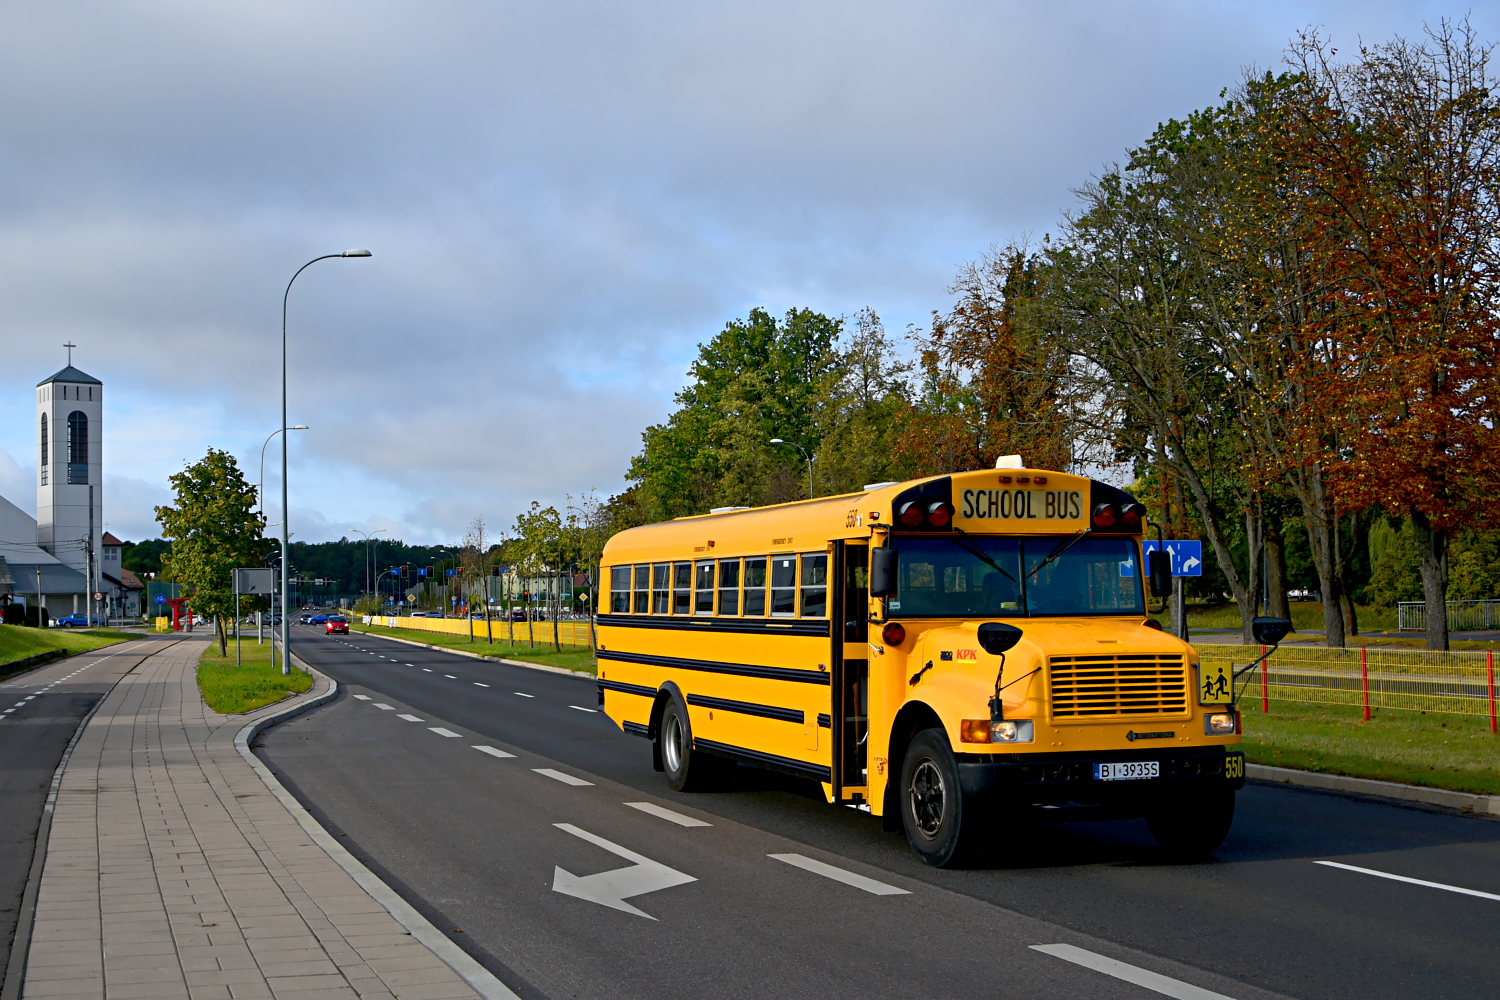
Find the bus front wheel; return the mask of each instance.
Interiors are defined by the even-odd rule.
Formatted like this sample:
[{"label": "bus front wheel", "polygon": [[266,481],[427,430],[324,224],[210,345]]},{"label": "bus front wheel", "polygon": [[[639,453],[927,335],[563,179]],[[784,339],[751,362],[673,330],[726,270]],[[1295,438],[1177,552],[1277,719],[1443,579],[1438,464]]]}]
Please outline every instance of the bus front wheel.
[{"label": "bus front wheel", "polygon": [[901,770],[900,797],[902,821],[909,843],[925,863],[937,867],[945,867],[959,862],[965,850],[975,838],[976,817],[969,815],[960,786],[957,764],[946,735],[941,729],[928,729],[917,734],[908,747]]},{"label": "bus front wheel", "polygon": [[685,792],[694,792],[704,790],[717,772],[716,763],[708,754],[693,751],[691,728],[686,709],[674,696],[663,709],[659,725],[659,736],[662,765],[673,790]]},{"label": "bus front wheel", "polygon": [[1235,806],[1235,790],[1224,789],[1198,795],[1174,797],[1157,804],[1146,816],[1148,828],[1160,846],[1170,855],[1185,859],[1202,857],[1216,850],[1226,838],[1233,821]]}]

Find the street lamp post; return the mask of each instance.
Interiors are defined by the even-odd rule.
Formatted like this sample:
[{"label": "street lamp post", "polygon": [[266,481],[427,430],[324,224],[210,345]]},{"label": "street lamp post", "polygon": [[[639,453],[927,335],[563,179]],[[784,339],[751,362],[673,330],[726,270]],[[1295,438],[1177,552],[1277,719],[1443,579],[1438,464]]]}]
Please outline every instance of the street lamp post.
[{"label": "street lamp post", "polygon": [[[283,616],[282,627],[282,674],[290,674],[289,610],[288,605],[289,541],[288,435],[282,434],[282,544],[281,583]],[[370,251],[362,249],[350,249],[338,254],[323,255],[309,261],[296,271],[288,283],[283,298],[281,405],[281,427],[287,427],[287,373],[288,369],[287,330],[287,313],[290,290],[297,277],[312,264],[324,259],[373,256]]]},{"label": "street lamp post", "polygon": [[374,558],[370,544],[374,535],[384,532],[388,529],[376,529],[372,532],[366,532],[360,529],[350,529],[364,536],[367,543],[367,550],[365,563],[366,587],[366,596],[370,594],[371,577],[375,567]]},{"label": "street lamp post", "polygon": [[799,445],[779,438],[772,438],[768,443],[789,445],[795,448],[802,453],[807,463],[809,482],[809,499],[813,499],[815,495],[813,483],[813,471],[812,460],[809,453]]}]

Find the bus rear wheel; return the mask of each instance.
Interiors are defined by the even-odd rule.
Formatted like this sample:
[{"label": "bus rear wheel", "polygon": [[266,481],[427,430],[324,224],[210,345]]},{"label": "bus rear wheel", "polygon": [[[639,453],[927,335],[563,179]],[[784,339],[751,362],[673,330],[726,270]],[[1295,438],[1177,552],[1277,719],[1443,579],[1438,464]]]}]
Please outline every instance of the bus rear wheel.
[{"label": "bus rear wheel", "polygon": [[959,864],[977,839],[977,819],[962,793],[956,761],[945,733],[940,729],[929,729],[918,733],[909,746],[903,761],[900,780],[900,801],[902,821],[909,843],[925,863],[937,867]]},{"label": "bus rear wheel", "polygon": [[1200,794],[1176,796],[1163,801],[1147,813],[1146,820],[1149,830],[1160,846],[1171,856],[1184,859],[1200,858],[1216,850],[1226,838],[1233,821],[1235,806],[1235,790],[1223,789]]},{"label": "bus rear wheel", "polygon": [[719,772],[717,761],[709,755],[693,749],[691,728],[686,709],[674,696],[663,709],[659,725],[659,740],[663,767],[672,789],[684,792],[705,791]]}]

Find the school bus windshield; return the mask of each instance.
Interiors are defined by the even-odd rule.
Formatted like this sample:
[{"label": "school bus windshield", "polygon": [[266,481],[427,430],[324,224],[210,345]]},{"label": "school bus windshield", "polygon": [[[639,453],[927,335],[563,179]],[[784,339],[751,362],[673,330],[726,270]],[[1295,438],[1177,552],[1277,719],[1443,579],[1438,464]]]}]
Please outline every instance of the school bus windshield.
[{"label": "school bus windshield", "polygon": [[996,617],[1110,614],[1140,614],[1144,612],[1136,545],[1133,539],[1067,536],[1012,538],[968,535],[958,536],[898,537],[891,542],[898,551],[898,591],[888,602],[889,613],[903,617]]}]

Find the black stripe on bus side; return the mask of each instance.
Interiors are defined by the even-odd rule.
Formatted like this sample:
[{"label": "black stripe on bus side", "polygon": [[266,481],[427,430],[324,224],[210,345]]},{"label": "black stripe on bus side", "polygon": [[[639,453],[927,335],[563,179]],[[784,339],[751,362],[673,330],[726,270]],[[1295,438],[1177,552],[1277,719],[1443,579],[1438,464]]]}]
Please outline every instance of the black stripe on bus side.
[{"label": "black stripe on bus side", "polygon": [[608,650],[601,648],[596,655],[598,659],[699,671],[795,682],[828,685],[830,681],[827,672],[788,668],[711,661]]},{"label": "black stripe on bus side", "polygon": [[626,721],[622,723],[623,732],[645,738],[650,738],[650,731],[647,725],[630,721]]},{"label": "black stripe on bus side", "polygon": [[823,782],[829,782],[832,773],[828,767],[699,738],[693,738],[693,748],[757,766]]},{"label": "black stripe on bus side", "polygon": [[690,705],[802,724],[805,719],[804,713],[798,710],[701,695],[689,694],[686,701]]},{"label": "black stripe on bus side", "polygon": [[680,616],[628,615],[608,613],[597,615],[598,626],[755,634],[825,637],[830,635],[828,620],[790,619],[750,619]]},{"label": "black stripe on bus side", "polygon": [[595,681],[600,690],[609,690],[641,696],[654,698],[657,693],[657,689],[648,686],[636,685],[600,679]]}]

